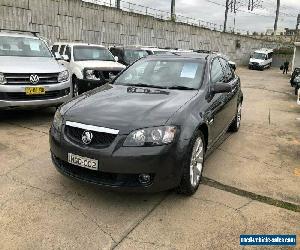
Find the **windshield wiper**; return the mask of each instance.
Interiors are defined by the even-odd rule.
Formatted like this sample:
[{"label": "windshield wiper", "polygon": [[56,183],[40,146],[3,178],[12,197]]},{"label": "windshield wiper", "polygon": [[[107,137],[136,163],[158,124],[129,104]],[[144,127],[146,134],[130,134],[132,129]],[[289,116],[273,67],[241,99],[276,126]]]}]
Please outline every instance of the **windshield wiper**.
[{"label": "windshield wiper", "polygon": [[197,90],[194,88],[192,88],[184,86],[178,86],[180,85],[176,86],[167,87],[167,89],[171,89],[186,90]]},{"label": "windshield wiper", "polygon": [[159,86],[155,85],[151,85],[139,83],[137,84],[126,84],[126,86],[141,87],[158,88],[161,89],[166,89],[166,87]]}]

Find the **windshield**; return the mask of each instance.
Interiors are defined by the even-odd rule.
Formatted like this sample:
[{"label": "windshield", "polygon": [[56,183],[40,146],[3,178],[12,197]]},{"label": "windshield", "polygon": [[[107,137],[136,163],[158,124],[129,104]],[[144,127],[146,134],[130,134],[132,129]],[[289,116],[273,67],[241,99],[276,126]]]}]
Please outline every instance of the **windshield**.
[{"label": "windshield", "polygon": [[253,55],[253,58],[256,59],[265,60],[266,56],[266,54],[260,53],[255,52]]},{"label": "windshield", "polygon": [[199,60],[175,59],[153,59],[151,60],[145,60],[139,61],[134,64],[125,71],[116,79],[115,84],[118,84],[132,86],[136,85],[137,86],[164,88],[193,89],[199,89],[202,80],[202,76],[204,71],[204,66],[205,62]]},{"label": "windshield", "polygon": [[124,50],[124,54],[126,62],[131,63],[132,63],[139,59],[143,57],[145,57],[149,54],[146,51],[142,50]]},{"label": "windshield", "polygon": [[6,36],[0,36],[0,56],[8,56],[29,57],[52,57],[52,55],[49,50],[45,43],[42,40],[33,38],[18,37]]},{"label": "windshield", "polygon": [[77,61],[88,61],[92,60],[105,61],[115,61],[115,60],[112,54],[105,48],[93,46],[74,46],[73,48],[74,60]]}]

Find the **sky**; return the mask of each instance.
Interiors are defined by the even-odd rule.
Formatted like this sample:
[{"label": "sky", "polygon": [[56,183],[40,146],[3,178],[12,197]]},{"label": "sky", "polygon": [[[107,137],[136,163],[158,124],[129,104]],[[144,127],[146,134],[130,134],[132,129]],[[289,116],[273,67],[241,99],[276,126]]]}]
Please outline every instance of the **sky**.
[{"label": "sky", "polygon": [[[225,0],[176,0],[176,14],[178,14],[218,24],[219,25],[223,25],[224,21],[224,16],[225,6]],[[247,7],[240,7],[240,11],[236,12],[236,30],[248,30],[251,32],[255,31],[260,32],[264,32],[269,28],[273,28],[274,24],[276,5],[276,0],[260,0],[263,1],[262,7],[255,9],[254,14],[246,13],[248,12]],[[297,18],[297,14],[300,13],[300,0],[281,0],[281,12],[278,23],[278,28],[286,28],[295,29]],[[125,1],[166,11],[170,11],[170,4],[171,0],[123,0]],[[229,12],[228,23],[228,27],[234,27],[234,14]],[[237,0],[246,3],[248,3],[248,0]]]}]

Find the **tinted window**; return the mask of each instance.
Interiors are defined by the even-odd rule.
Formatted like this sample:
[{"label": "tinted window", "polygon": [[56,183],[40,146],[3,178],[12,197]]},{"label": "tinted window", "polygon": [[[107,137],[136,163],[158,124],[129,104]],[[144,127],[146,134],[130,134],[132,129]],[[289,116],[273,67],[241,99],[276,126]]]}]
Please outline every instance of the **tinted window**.
[{"label": "tinted window", "polygon": [[52,57],[52,55],[50,51],[46,45],[42,40],[34,38],[17,37],[5,36],[0,36],[0,56],[8,56],[29,57]]},{"label": "tinted window", "polygon": [[59,46],[57,45],[53,45],[52,48],[52,52],[54,55],[57,51],[58,53],[58,50]]},{"label": "tinted window", "polygon": [[143,57],[145,57],[149,54],[146,51],[142,50],[134,50],[130,49],[132,50],[124,50],[124,57],[126,62],[131,64],[132,63],[139,59]]},{"label": "tinted window", "polygon": [[64,50],[66,46],[67,45],[61,45],[59,53],[62,55],[63,55]]},{"label": "tinted window", "polygon": [[219,60],[216,57],[213,62],[211,68],[211,82],[214,84],[218,82],[222,82],[224,81],[224,77],[223,70],[222,66]]},{"label": "tinted window", "polygon": [[223,67],[224,71],[225,79],[223,79],[227,82],[231,81],[232,80],[234,76],[231,68],[228,62],[222,58],[219,59]]}]

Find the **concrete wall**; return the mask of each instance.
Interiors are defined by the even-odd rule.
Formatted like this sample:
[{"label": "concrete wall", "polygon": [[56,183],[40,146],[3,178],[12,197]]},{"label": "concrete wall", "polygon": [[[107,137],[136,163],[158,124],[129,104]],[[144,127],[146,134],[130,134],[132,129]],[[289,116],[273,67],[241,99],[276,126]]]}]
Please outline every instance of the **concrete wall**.
[{"label": "concrete wall", "polygon": [[233,60],[240,64],[247,64],[249,57],[251,51],[263,47],[274,48],[282,46],[282,44],[232,34],[213,31],[203,28],[167,21],[158,20],[152,17],[123,11],[112,8],[86,3],[79,0],[0,0],[0,28],[4,29],[25,30],[30,30],[39,31],[41,35],[48,38],[53,42],[58,41],[76,41],[94,43],[101,43],[108,46],[121,44],[130,45],[134,44],[149,45],[153,45],[161,47],[176,47],[186,49],[207,49],[221,52],[228,55]]}]

